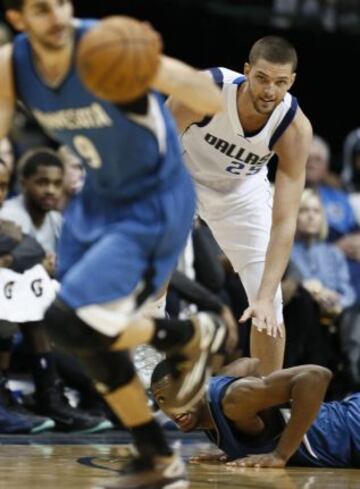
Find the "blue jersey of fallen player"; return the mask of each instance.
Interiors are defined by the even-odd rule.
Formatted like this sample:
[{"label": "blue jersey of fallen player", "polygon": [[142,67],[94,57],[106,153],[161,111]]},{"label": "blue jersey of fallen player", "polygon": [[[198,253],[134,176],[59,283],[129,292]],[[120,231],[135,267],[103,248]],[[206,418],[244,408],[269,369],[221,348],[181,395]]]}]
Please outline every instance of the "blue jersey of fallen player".
[{"label": "blue jersey of fallen player", "polygon": [[[86,186],[90,185],[91,193],[102,198],[129,201],[144,197],[169,185],[180,171],[181,161],[181,152],[178,145],[175,125],[161,99],[159,94],[151,92],[147,98],[147,109],[145,114],[127,113],[114,104],[108,103],[94,96],[84,87],[73,64],[63,81],[55,88],[49,87],[40,76],[36,68],[30,43],[26,33],[16,36],[14,43],[13,60],[16,95],[31,112],[42,127],[55,139],[73,149],[82,159],[86,165],[88,177]],[[75,28],[75,45],[82,35],[96,22],[82,19]]]},{"label": "blue jersey of fallen player", "polygon": [[[355,394],[346,400],[338,402],[323,403],[317,417],[306,434],[301,445],[289,462],[290,465],[321,467],[360,467],[360,394]],[[262,433],[257,436],[253,436],[240,432],[228,418],[224,415],[221,403],[227,388],[238,378],[223,376],[211,378],[208,388],[208,401],[213,421],[216,429],[205,432],[210,439],[214,443],[232,459],[242,458],[252,454],[266,453],[275,450],[282,432],[290,415],[289,410],[276,408],[267,411],[264,417],[265,427]]]}]

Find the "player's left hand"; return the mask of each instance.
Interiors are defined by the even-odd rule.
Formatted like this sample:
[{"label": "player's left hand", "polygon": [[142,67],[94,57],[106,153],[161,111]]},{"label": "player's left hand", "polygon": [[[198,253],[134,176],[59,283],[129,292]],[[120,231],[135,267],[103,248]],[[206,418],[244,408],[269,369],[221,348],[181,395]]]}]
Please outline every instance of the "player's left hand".
[{"label": "player's left hand", "polygon": [[283,331],[281,325],[277,323],[274,305],[272,301],[263,299],[257,299],[246,309],[238,321],[241,323],[245,322],[252,317],[254,326],[260,331],[266,329],[268,335],[274,337],[274,338],[278,336],[283,337]]},{"label": "player's left hand", "polygon": [[255,467],[282,468],[286,466],[286,462],[276,451],[266,454],[252,455],[226,463],[227,466],[236,467]]}]

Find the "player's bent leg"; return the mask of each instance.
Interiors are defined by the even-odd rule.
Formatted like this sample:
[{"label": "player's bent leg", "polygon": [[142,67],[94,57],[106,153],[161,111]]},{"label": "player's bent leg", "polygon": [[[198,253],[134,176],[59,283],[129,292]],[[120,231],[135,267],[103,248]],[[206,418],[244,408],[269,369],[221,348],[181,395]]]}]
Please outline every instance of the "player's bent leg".
[{"label": "player's bent leg", "polygon": [[167,352],[172,363],[177,380],[174,384],[174,397],[177,401],[176,407],[188,408],[197,402],[203,391],[206,379],[221,358],[219,353],[225,342],[227,331],[227,325],[217,315],[201,313],[191,320],[183,321],[168,319],[161,319],[145,318],[140,315],[130,314],[131,309],[130,304],[132,298],[125,298],[111,303],[92,305],[74,311],[67,307],[64,302],[59,299],[51,306],[46,315],[49,331],[55,343],[76,352],[91,349],[99,352],[103,349],[126,350],[143,343],[149,344],[162,352]]},{"label": "player's bent leg", "polygon": [[184,464],[178,456],[172,453],[161,428],[154,419],[148,404],[148,399],[138,378],[127,351],[111,351],[110,347],[114,339],[95,330],[80,319],[75,312],[58,299],[49,309],[45,318],[51,336],[56,344],[70,352],[76,354],[84,368],[93,380],[99,392],[125,426],[131,430],[136,448],[139,455],[113,484],[108,485],[107,481],[97,487],[136,487],[160,489],[171,487],[186,489],[189,484]]},{"label": "player's bent leg", "polygon": [[[275,294],[274,304],[277,322],[280,324],[283,330],[283,338],[278,335],[275,339],[267,334],[266,329],[259,330],[254,322],[252,323],[250,342],[250,352],[252,357],[259,358],[260,362],[258,370],[261,375],[266,375],[283,367],[286,337],[282,311],[282,296],[280,286]],[[243,268],[239,274],[247,295],[250,304],[256,297],[259,289],[264,267],[264,262],[254,262],[247,265]]]}]

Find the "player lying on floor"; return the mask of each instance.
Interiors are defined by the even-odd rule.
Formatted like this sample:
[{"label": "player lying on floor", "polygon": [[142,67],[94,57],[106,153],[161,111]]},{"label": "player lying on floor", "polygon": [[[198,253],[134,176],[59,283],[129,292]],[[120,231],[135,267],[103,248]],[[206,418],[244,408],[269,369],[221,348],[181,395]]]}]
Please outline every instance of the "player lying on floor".
[{"label": "player lying on floor", "polygon": [[171,417],[182,431],[203,430],[208,437],[224,454],[198,456],[191,460],[197,462],[215,460],[223,461],[231,465],[249,467],[283,467],[287,465],[295,465],[317,467],[360,467],[360,393],[353,395],[347,399],[339,402],[323,402],[327,387],[331,379],[331,372],[323,367],[312,365],[305,365],[277,371],[265,377],[257,376],[258,359],[243,359],[234,362],[224,369],[223,375],[210,378],[206,396],[189,411],[170,414],[172,400],[168,395],[171,379],[166,361],[160,362],[155,369],[152,378],[152,392],[161,410]]}]

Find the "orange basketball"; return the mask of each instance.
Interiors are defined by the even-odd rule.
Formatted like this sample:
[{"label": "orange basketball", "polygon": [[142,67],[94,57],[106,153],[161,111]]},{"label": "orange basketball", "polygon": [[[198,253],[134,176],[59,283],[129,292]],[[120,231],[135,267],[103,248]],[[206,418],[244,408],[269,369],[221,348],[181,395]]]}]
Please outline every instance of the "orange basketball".
[{"label": "orange basketball", "polygon": [[129,17],[121,16],[113,16],[104,19],[97,24],[82,37],[77,50],[76,59],[79,75],[86,87],[97,96],[106,100],[116,103],[127,103],[143,95],[147,90],[158,69],[162,47],[161,36],[148,24]]}]

